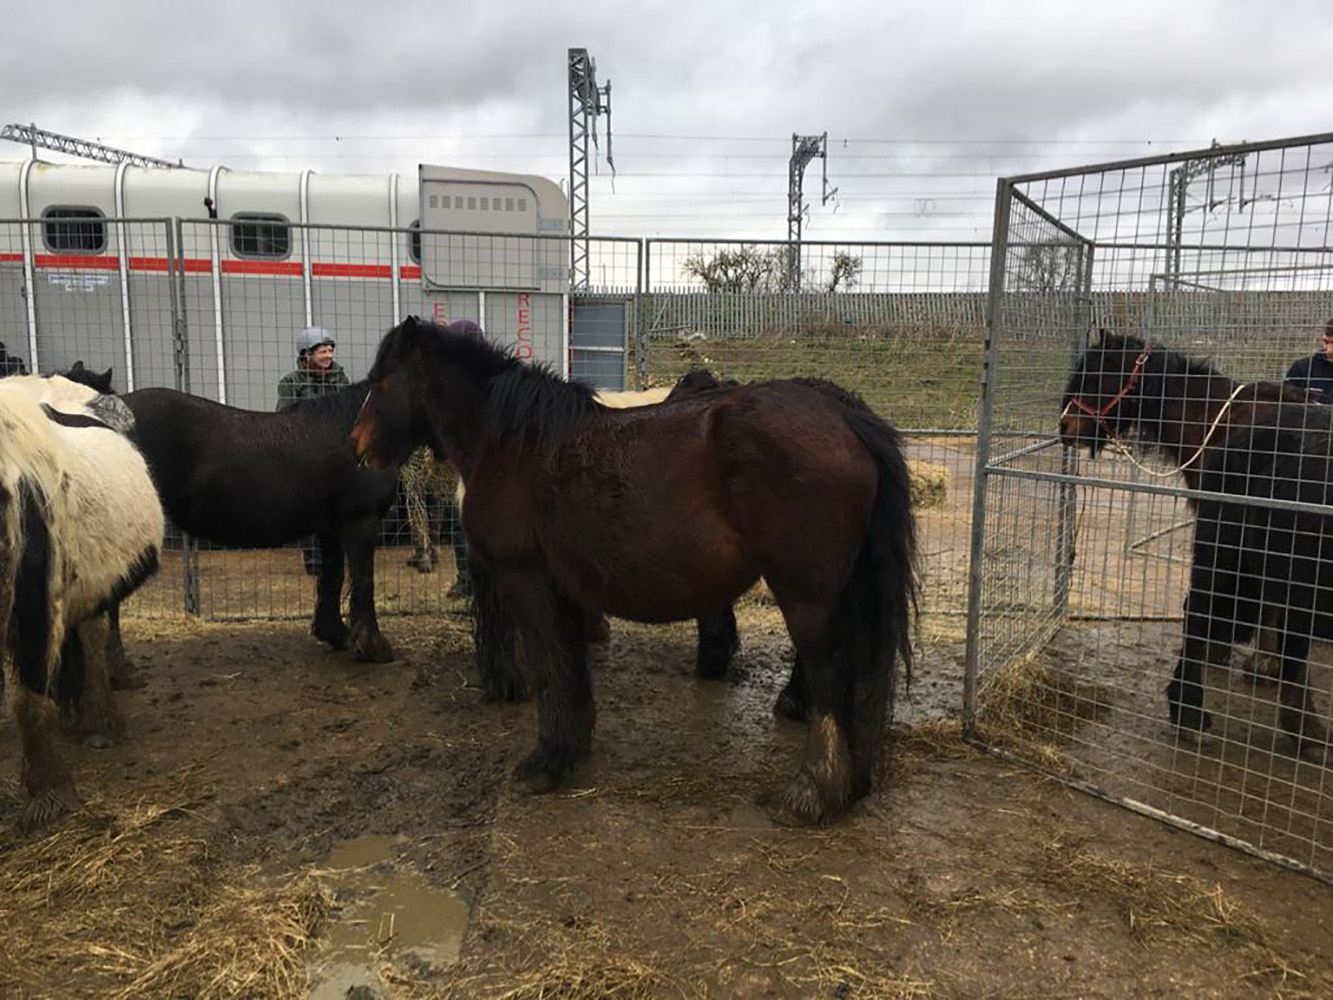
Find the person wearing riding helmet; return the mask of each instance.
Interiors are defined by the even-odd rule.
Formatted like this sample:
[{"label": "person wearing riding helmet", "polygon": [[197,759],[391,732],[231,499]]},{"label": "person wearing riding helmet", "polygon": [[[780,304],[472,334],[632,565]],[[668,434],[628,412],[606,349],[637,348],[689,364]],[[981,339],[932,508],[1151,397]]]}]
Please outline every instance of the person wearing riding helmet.
[{"label": "person wearing riding helmet", "polygon": [[285,411],[303,400],[315,398],[335,392],[349,385],[350,381],[341,366],[334,360],[335,340],[325,328],[314,326],[301,330],[296,339],[297,354],[296,368],[279,381],[276,411]]}]

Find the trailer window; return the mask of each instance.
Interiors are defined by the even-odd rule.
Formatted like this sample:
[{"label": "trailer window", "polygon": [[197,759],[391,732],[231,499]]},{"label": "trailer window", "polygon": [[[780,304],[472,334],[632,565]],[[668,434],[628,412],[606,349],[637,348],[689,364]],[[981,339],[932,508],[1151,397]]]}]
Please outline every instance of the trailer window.
[{"label": "trailer window", "polygon": [[290,227],[286,218],[280,215],[248,213],[234,215],[232,219],[231,232],[232,251],[237,257],[265,259],[283,258],[289,256],[291,249]]},{"label": "trailer window", "polygon": [[420,264],[422,247],[421,224],[420,220],[415,220],[409,227],[409,255],[414,262]]},{"label": "trailer window", "polygon": [[91,254],[100,253],[106,249],[106,230],[103,213],[95,208],[71,207],[51,207],[43,213],[43,236],[48,249],[55,253],[74,253]]}]

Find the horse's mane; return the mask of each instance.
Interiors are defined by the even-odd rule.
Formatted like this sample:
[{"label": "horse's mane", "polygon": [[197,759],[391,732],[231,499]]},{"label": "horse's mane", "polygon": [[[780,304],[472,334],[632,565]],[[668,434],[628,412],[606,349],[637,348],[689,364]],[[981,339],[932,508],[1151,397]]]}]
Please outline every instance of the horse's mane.
[{"label": "horse's mane", "polygon": [[383,337],[368,379],[373,382],[382,377],[387,367],[416,363],[452,365],[477,386],[485,400],[485,414],[491,432],[501,439],[517,439],[527,444],[556,441],[587,415],[597,409],[593,388],[579,381],[566,381],[543,363],[526,364],[511,352],[479,337],[410,317]]}]

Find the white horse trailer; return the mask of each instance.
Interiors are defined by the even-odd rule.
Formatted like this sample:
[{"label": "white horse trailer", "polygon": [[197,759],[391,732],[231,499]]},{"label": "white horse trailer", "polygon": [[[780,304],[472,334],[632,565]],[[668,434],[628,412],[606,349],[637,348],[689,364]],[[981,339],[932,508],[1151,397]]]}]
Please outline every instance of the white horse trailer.
[{"label": "white horse trailer", "polygon": [[[444,321],[469,317],[519,354],[570,375],[570,251],[567,203],[558,185],[542,177],[422,165],[415,185],[393,176],[329,176],[308,170],[292,173],[25,162],[0,163],[0,338],[35,371],[53,372],[80,360],[95,368],[113,367],[118,390],[155,385],[176,386],[245,408],[270,409],[278,379],[293,367],[295,333],[311,323],[327,327],[337,339],[339,359],[353,379],[364,376],[381,333],[409,313]],[[592,359],[623,368],[623,349]]]}]

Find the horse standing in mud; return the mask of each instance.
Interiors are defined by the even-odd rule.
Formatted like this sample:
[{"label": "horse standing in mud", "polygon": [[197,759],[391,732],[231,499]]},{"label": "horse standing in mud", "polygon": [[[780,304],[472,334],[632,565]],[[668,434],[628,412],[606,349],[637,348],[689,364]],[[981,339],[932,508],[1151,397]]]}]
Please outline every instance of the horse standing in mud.
[{"label": "horse standing in mud", "polygon": [[[397,463],[383,471],[359,468],[348,434],[369,388],[363,381],[326,396],[303,401],[280,413],[243,410],[166,388],[142,389],[120,397],[135,417],[134,440],[147,460],[169,519],[178,527],[196,537],[216,543],[246,548],[269,548],[316,535],[322,554],[311,634],[339,650],[351,645],[358,659],[385,662],[393,659],[392,647],[380,632],[374,604],[374,554],[381,518],[393,503],[397,486]],[[340,614],[345,555],[351,578],[349,627]],[[109,393],[109,376],[84,372],[81,365],[69,374]],[[120,646],[113,620],[113,648]]]},{"label": "horse standing in mud", "polygon": [[12,697],[22,742],[21,780],[28,799],[19,822],[24,831],[45,826],[78,804],[71,776],[56,751],[51,730],[56,708],[51,698],[63,689],[75,698],[80,727],[90,746],[106,746],[124,727],[112,704],[105,660],[107,606],[128,596],[157,570],[165,520],[145,460],[124,435],[130,419],[123,405],[100,399],[95,391],[58,377],[23,376],[0,381],[0,633],[0,647],[11,666]]},{"label": "horse standing in mud", "polygon": [[[1188,488],[1253,496],[1321,497],[1328,469],[1312,464],[1333,419],[1333,409],[1314,402],[1307,393],[1277,380],[1240,384],[1205,364],[1135,338],[1104,334],[1101,343],[1089,346],[1068,382],[1060,424],[1061,437],[1068,446],[1086,445],[1094,457],[1113,440],[1134,434],[1174,461]],[[1280,716],[1283,727],[1299,748],[1328,742],[1324,725],[1318,720],[1305,674],[1311,630],[1323,620],[1317,607],[1333,595],[1315,596],[1324,572],[1293,557],[1293,544],[1315,552],[1327,519],[1256,507],[1190,499],[1196,520],[1184,647],[1167,691],[1171,721],[1184,729],[1207,730],[1212,719],[1202,708],[1201,663],[1225,664],[1233,644],[1251,639],[1262,622],[1273,637],[1263,641],[1280,655]],[[1303,482],[1280,483],[1283,476],[1299,470]],[[1252,472],[1253,482],[1234,475],[1239,464]],[[1255,451],[1260,441],[1273,452],[1261,455]]]},{"label": "horse standing in mud", "polygon": [[[590,747],[595,715],[586,656],[585,622],[600,612],[649,623],[697,618],[726,607],[762,575],[768,582],[802,662],[811,705],[810,735],[802,768],[771,805],[775,819],[804,825],[831,820],[868,791],[892,706],[899,658],[910,670],[916,548],[908,471],[896,430],[871,414],[794,381],[765,382],[654,407],[614,410],[596,405],[589,388],[525,364],[489,343],[410,318],[385,335],[370,373],[371,391],[352,431],[358,455],[372,466],[392,466],[425,443],[456,464],[470,493],[463,519],[477,573],[479,614],[495,618],[513,613],[538,702],[538,745],[515,769],[515,780],[533,792],[549,791]],[[519,671],[512,657],[490,646],[505,630],[478,627],[481,671]]]}]

